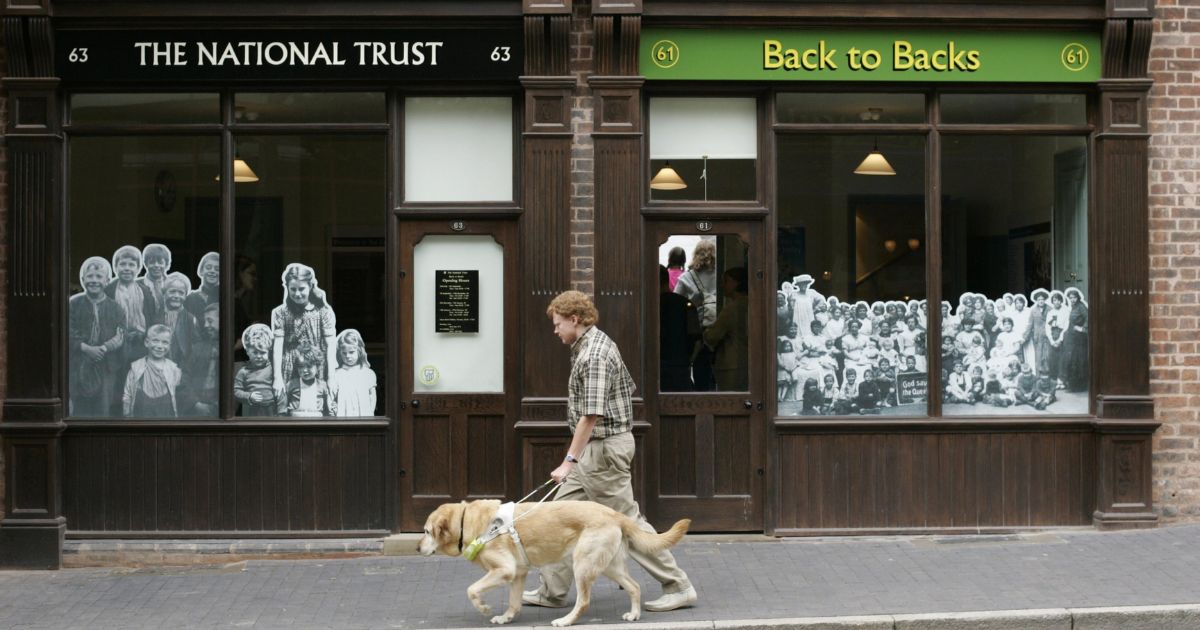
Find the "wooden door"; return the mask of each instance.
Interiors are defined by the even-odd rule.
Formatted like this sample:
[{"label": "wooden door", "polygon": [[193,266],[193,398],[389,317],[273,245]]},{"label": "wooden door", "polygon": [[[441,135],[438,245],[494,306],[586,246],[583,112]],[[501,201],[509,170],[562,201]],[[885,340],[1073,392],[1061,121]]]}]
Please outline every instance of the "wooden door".
[{"label": "wooden door", "polygon": [[399,406],[399,527],[404,531],[419,531],[430,512],[444,502],[514,496],[519,487],[514,420],[517,416],[515,315],[517,302],[517,248],[515,222],[500,220],[399,220],[397,275],[401,286],[396,312],[400,343]]},{"label": "wooden door", "polygon": [[[655,221],[648,225],[645,253],[648,292],[646,329],[647,349],[646,381],[648,418],[652,426],[648,439],[648,511],[659,527],[681,518],[692,518],[692,531],[763,531],[763,481],[766,465],[764,443],[767,395],[775,390],[768,385],[768,366],[774,360],[773,347],[766,335],[765,257],[761,221]],[[744,334],[744,349],[720,349],[730,338],[719,341],[717,352],[743,352],[746,374],[718,368],[713,390],[695,391],[697,381],[705,380],[692,356],[679,355],[679,337],[670,338],[679,325],[679,302],[660,294],[659,264],[672,246],[684,247],[690,265],[697,242],[711,241],[716,246],[715,283],[701,275],[699,283],[717,294],[718,318],[713,330],[725,328],[726,309],[742,308],[745,324],[735,334]],[[723,281],[726,270],[746,269],[745,297],[735,298]],[[681,361],[687,361],[686,375],[678,369]],[[728,357],[718,357],[718,363],[728,365]],[[689,341],[689,353],[696,347]]]}]

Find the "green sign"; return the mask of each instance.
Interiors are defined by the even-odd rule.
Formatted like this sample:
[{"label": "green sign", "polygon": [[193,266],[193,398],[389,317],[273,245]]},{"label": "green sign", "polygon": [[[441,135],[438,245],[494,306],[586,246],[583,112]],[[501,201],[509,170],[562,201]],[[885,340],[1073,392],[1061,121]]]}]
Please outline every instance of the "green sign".
[{"label": "green sign", "polygon": [[1094,82],[1100,79],[1100,34],[1081,31],[1005,31],[961,32],[937,30],[817,29],[724,29],[649,28],[641,34],[640,73],[650,80],[852,81],[989,82]]}]

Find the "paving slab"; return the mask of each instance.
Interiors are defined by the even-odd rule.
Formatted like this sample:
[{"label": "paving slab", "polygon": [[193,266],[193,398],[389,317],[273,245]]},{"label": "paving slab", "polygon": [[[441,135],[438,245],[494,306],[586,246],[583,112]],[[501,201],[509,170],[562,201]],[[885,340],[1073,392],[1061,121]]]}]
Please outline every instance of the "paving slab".
[{"label": "paving slab", "polygon": [[[686,540],[675,549],[676,557],[698,588],[700,599],[694,607],[663,613],[644,613],[638,628],[677,628],[846,628],[850,617],[885,617],[856,622],[863,628],[917,628],[917,622],[952,624],[957,613],[1058,609],[1077,629],[1200,628],[1196,611],[1174,605],[1200,603],[1200,523],[1126,532],[1071,530],[997,536],[897,537],[792,539],[769,543]],[[149,627],[344,628],[480,628],[489,624],[467,601],[465,589],[482,575],[480,568],[459,558],[377,555],[349,559],[253,560],[193,566],[99,567],[56,571],[0,571],[0,627],[35,630],[80,627],[97,630]],[[581,623],[620,627],[629,599],[611,583],[601,578]],[[564,611],[526,606],[512,626],[525,628],[547,626]],[[645,599],[657,598],[660,589],[639,566],[631,564],[631,574],[643,584]],[[507,594],[497,589],[484,597],[493,608],[501,609]],[[973,630],[992,622],[968,615]],[[171,545],[159,545],[155,553],[172,554]],[[239,551],[271,549],[267,547],[239,546]],[[1044,615],[1038,619],[1057,623],[1058,616]],[[287,549],[309,548],[292,541]]]}]

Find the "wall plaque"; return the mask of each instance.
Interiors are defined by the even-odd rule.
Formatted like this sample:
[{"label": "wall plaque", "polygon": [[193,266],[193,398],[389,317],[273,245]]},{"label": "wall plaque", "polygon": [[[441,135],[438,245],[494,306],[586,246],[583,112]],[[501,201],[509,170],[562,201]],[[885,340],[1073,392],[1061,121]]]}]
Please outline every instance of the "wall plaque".
[{"label": "wall plaque", "polygon": [[479,270],[435,270],[435,333],[479,333]]}]

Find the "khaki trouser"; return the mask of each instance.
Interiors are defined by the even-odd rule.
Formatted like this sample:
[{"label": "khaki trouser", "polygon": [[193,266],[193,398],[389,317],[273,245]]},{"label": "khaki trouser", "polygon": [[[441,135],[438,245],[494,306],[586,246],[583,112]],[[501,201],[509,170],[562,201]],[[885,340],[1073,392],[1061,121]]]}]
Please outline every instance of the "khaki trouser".
[{"label": "khaki trouser", "polygon": [[[635,450],[635,442],[631,432],[626,432],[603,439],[596,439],[588,442],[578,463],[560,488],[555,500],[590,500],[611,508],[637,521],[642,529],[651,532],[656,531],[641,515],[632,491],[630,469]],[[663,591],[669,593],[687,590],[691,585],[685,572],[679,568],[669,549],[653,555],[647,555],[629,547],[628,554],[663,586]],[[539,590],[545,598],[555,601],[564,601],[574,580],[570,558],[562,562],[540,567],[541,583]]]}]

